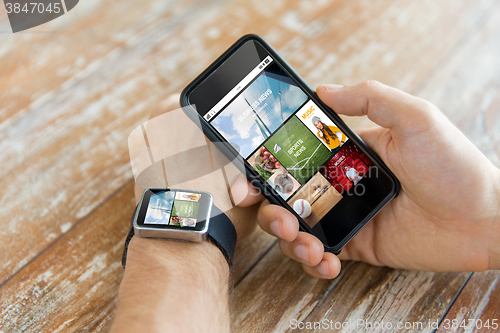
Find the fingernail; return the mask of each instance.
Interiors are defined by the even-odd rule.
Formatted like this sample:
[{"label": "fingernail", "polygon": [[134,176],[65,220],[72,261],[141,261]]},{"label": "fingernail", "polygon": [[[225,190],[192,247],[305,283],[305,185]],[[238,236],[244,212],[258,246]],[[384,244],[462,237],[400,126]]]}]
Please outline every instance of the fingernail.
[{"label": "fingernail", "polygon": [[271,222],[270,226],[271,230],[276,237],[283,238],[282,232],[281,229],[281,222],[279,219],[272,222]]},{"label": "fingernail", "polygon": [[330,91],[338,90],[344,87],[342,85],[334,84],[324,84],[321,86],[323,86],[325,90]]},{"label": "fingernail", "polygon": [[317,270],[321,275],[325,276],[329,276],[329,265],[327,261],[325,260],[324,260],[317,266]]},{"label": "fingernail", "polygon": [[306,262],[308,262],[308,250],[307,246],[303,244],[300,244],[294,248],[294,251],[297,257]]}]

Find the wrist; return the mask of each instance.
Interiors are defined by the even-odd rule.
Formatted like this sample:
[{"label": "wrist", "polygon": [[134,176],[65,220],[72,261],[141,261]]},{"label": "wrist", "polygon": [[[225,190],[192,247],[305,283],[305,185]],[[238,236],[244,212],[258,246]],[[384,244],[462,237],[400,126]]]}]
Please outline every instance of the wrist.
[{"label": "wrist", "polygon": [[[229,328],[229,322],[228,311],[221,310],[222,316],[215,316],[206,308],[206,304],[216,303],[218,307],[227,307],[229,271],[229,267],[223,254],[217,247],[209,241],[198,243],[162,239],[142,238],[134,236],[129,245],[126,270],[119,291],[119,303],[113,327],[114,332],[128,332],[137,331],[160,332],[164,331],[169,327],[175,330],[187,329],[193,331],[204,331],[203,325],[210,324],[215,328]],[[204,319],[199,321],[192,321],[194,312],[198,318]]]},{"label": "wrist", "polygon": [[131,271],[130,275],[136,276],[138,272],[142,275],[148,271],[156,275],[181,271],[189,275],[189,272],[210,267],[216,268],[220,271],[225,272],[229,274],[228,264],[222,252],[218,249],[216,245],[209,241],[199,242],[191,242],[179,240],[148,238],[143,238],[134,236],[131,241],[128,249],[126,273]]}]

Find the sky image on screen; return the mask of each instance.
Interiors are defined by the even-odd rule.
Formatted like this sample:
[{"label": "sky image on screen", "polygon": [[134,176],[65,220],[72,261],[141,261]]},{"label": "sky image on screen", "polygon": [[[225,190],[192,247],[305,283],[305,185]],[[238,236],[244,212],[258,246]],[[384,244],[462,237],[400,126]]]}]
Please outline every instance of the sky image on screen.
[{"label": "sky image on screen", "polygon": [[275,66],[271,67],[275,70],[267,69],[244,91],[219,114],[211,123],[228,142],[236,144],[240,149],[240,153],[245,159],[298,109],[308,99],[304,93],[285,73]]},{"label": "sky image on screen", "polygon": [[166,191],[161,193],[155,194],[150,197],[149,203],[145,218],[144,223],[151,224],[168,224],[172,210],[174,200],[175,192],[170,191]]}]

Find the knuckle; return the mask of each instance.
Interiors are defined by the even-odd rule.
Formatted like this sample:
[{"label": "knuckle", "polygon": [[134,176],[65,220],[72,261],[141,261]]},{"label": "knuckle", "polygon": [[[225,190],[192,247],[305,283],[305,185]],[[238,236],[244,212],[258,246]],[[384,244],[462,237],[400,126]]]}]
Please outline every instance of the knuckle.
[{"label": "knuckle", "polygon": [[377,90],[381,89],[384,85],[378,81],[377,80],[369,79],[371,80],[366,80],[360,83],[360,88],[368,90]]},{"label": "knuckle", "polygon": [[[442,114],[440,110],[432,103],[422,99],[418,98],[416,101],[414,111],[415,109],[414,117],[408,117],[408,119],[415,128],[413,128],[420,131],[425,130],[431,127],[437,123],[435,122],[439,122],[440,117]],[[417,121],[412,118],[416,118],[419,120]]]}]

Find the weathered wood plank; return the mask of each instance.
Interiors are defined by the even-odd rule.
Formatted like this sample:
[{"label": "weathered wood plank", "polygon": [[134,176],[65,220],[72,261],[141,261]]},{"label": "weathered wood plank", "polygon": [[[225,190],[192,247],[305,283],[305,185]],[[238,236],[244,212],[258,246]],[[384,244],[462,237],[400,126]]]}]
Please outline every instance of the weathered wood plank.
[{"label": "weathered wood plank", "polygon": [[231,278],[234,287],[236,287],[240,282],[252,269],[254,265],[262,259],[263,257],[275,244],[277,242],[275,238],[266,233],[258,227],[253,234],[243,241],[238,243],[235,252],[234,266]]},{"label": "weathered wood plank", "polygon": [[326,81],[342,84],[350,84],[369,79],[375,79],[406,91],[413,91],[453,49],[466,33],[475,27],[495,2],[488,0],[471,3],[466,1],[414,1],[410,2],[362,0],[358,1],[346,1],[334,11],[325,11],[313,21],[309,23],[311,28],[305,34],[295,37],[295,42],[284,49],[299,46],[301,52],[294,52],[288,59],[313,87]]},{"label": "weathered wood plank", "polygon": [[[496,284],[494,288],[491,292],[487,301],[487,303],[478,319],[476,322],[476,332],[481,332],[486,331],[487,328],[491,332],[499,331],[500,327],[494,324],[500,322],[500,284],[500,280],[498,277],[498,270],[497,273],[497,279]],[[491,329],[486,326],[488,321]],[[480,320],[482,327],[479,326],[479,320]],[[498,319],[495,322],[494,319]],[[479,288],[476,289],[479,290]]]},{"label": "weathered wood plank", "polygon": [[482,20],[475,33],[468,35],[454,50],[445,63],[441,64],[416,92],[416,94],[434,103],[445,113],[456,126],[460,128],[469,139],[485,153],[488,158],[500,167],[500,113],[500,58],[500,7],[497,2],[494,7],[489,11],[489,15]]},{"label": "weathered wood plank", "polygon": [[0,326],[4,332],[65,332],[87,330],[95,330],[108,326],[116,307],[116,299],[123,272],[121,265],[121,258],[125,236],[128,232],[130,217],[135,206],[133,195],[133,182],[129,181],[127,185],[120,190],[100,207],[73,227],[55,243],[6,283],[1,289]]},{"label": "weathered wood plank", "polygon": [[[341,278],[332,281],[316,279],[304,273],[301,265],[284,256],[278,246],[274,246],[271,250],[236,287],[230,298],[230,303],[232,327],[233,332],[263,332],[282,331],[283,321],[287,321],[287,317],[310,312],[328,290],[331,285],[335,285]],[[344,268],[341,274],[345,275],[348,270]]]},{"label": "weathered wood plank", "polygon": [[[286,258],[276,246],[241,282],[236,288],[231,298],[233,330],[239,332],[252,332],[256,331],[269,332],[293,331],[296,323],[320,323],[324,320],[335,329],[335,323],[350,325],[345,331],[370,332],[366,327],[367,322],[389,322],[396,327],[397,323],[422,323],[425,328],[430,320],[436,322],[452,303],[457,292],[467,279],[469,273],[437,273],[397,270],[358,263],[344,263],[341,275],[332,281],[316,279],[304,273],[300,264]],[[365,320],[358,328],[358,320]]]},{"label": "weathered wood plank", "polygon": [[[498,332],[500,329],[500,271],[490,271],[482,273],[474,273],[447,314],[443,319],[437,332],[447,332],[451,330],[458,332]],[[492,319],[496,319],[497,326],[496,329]],[[482,327],[486,325],[489,327]]]},{"label": "weathered wood plank", "polygon": [[[173,20],[177,16],[193,10],[193,1],[166,2],[158,0],[148,0],[139,2],[125,1],[120,3],[96,1],[91,0],[80,3],[69,13],[55,20],[21,33],[0,35],[1,60],[0,75],[3,79],[0,83],[0,103],[5,109],[0,115],[0,122],[10,117],[10,121],[26,116],[26,112],[51,98],[61,90],[65,90],[78,82],[106,67],[106,63],[137,44],[138,37],[157,27],[158,23]],[[178,21],[163,32],[168,34],[178,25]]]},{"label": "weathered wood plank", "polygon": [[[431,332],[436,328],[440,318],[446,310],[453,302],[457,292],[466,281],[470,273],[438,273],[397,270],[388,270],[381,280],[378,274],[369,271],[353,278],[344,277],[345,285],[341,282],[332,294],[327,297],[322,305],[317,308],[304,320],[315,322],[327,319],[329,323],[347,323],[352,325],[349,331],[358,332],[378,332],[383,327],[386,331]],[[378,270],[370,266],[369,270]],[[368,283],[362,281],[368,277]],[[374,285],[372,281],[379,283]]]},{"label": "weathered wood plank", "polygon": [[[447,58],[468,31],[474,28],[493,5],[492,1],[469,2],[463,1],[427,1],[411,2],[357,1],[345,3],[332,13],[325,12],[323,20],[311,22],[317,31],[296,38],[308,39],[306,45],[301,46],[300,52],[295,53],[288,59],[298,72],[314,87],[319,84],[327,82],[342,84],[350,84],[370,79],[374,79],[411,93]],[[374,125],[365,118],[347,118],[350,125],[355,128]]]}]

